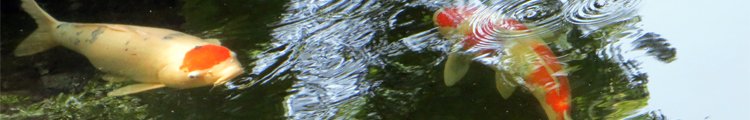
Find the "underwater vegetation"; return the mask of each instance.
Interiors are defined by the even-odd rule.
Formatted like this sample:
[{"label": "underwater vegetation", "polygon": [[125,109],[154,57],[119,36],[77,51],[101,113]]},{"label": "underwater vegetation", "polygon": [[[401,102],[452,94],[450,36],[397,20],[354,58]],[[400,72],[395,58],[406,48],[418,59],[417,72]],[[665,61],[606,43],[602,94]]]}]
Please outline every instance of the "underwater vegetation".
[{"label": "underwater vegetation", "polygon": [[[336,119],[546,119],[544,111],[529,91],[518,89],[509,99],[503,99],[495,87],[493,69],[480,62],[473,62],[466,76],[454,86],[448,87],[443,84],[443,64],[453,44],[441,37],[432,21],[432,15],[441,7],[471,3],[464,1],[399,0],[372,1],[364,0],[343,1],[269,0],[170,0],[156,1],[140,0],[116,1],[73,0],[69,1],[37,0],[42,7],[60,20],[75,22],[121,23],[173,29],[204,38],[219,38],[224,46],[236,52],[248,73],[221,87],[179,90],[163,89],[121,97],[106,97],[106,92],[124,86],[128,83],[107,83],[99,78],[103,75],[82,56],[64,49],[58,48],[31,57],[15,57],[11,54],[14,47],[35,29],[33,20],[19,9],[19,1],[3,0],[2,5],[2,72],[0,102],[0,118],[6,119]],[[576,68],[568,73],[572,95],[570,118],[575,119],[667,119],[658,111],[642,111],[649,98],[647,74],[640,71],[639,62],[629,55],[649,56],[666,63],[676,60],[676,53],[665,38],[638,28],[640,19],[632,8],[607,8],[608,4],[585,1],[537,1],[523,2],[484,1],[470,4],[499,5],[517,5],[527,9],[515,11],[527,16],[518,16],[519,20],[532,26],[556,26],[543,35],[549,47],[565,66]],[[588,10],[606,9],[611,11],[588,11],[579,13],[600,14],[620,17],[589,18],[584,15],[565,19],[566,14],[572,14],[577,8]],[[628,6],[632,4],[609,1],[611,6]]]}]

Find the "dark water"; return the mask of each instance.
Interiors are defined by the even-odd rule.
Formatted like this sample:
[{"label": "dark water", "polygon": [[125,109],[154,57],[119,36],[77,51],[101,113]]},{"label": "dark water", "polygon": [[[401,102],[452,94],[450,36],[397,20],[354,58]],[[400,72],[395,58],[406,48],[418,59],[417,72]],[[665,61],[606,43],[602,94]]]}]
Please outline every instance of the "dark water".
[{"label": "dark water", "polygon": [[[11,119],[335,119],[546,119],[544,111],[529,91],[519,90],[507,99],[503,99],[495,90],[493,70],[475,61],[463,81],[452,87],[446,87],[442,80],[443,61],[452,44],[439,36],[432,22],[432,15],[439,7],[471,3],[463,1],[396,0],[388,1],[317,1],[295,0],[286,1],[268,0],[187,0],[180,1],[162,0],[96,1],[92,0],[38,1],[45,10],[60,21],[129,24],[174,29],[204,38],[219,38],[225,46],[235,51],[248,72],[226,86],[214,89],[202,88],[183,90],[164,89],[123,97],[106,97],[105,93],[126,84],[111,84],[99,79],[102,73],[95,70],[84,57],[61,47],[29,57],[13,57],[11,52],[19,42],[35,28],[33,20],[18,8],[19,1],[5,0],[2,4],[2,82],[0,117]],[[637,7],[611,7],[631,5],[620,1],[547,1],[509,2],[487,1],[477,3],[492,6],[510,5],[510,8],[498,7],[510,11],[518,11],[523,21],[540,26],[554,26],[547,32],[550,47],[565,65],[577,68],[569,73],[572,97],[571,118],[576,119],[666,119],[659,111],[640,111],[648,102],[648,74],[639,71],[638,61],[629,56],[646,55],[668,63],[675,59],[674,48],[656,33],[649,33],[638,28],[639,17],[633,12]]]}]

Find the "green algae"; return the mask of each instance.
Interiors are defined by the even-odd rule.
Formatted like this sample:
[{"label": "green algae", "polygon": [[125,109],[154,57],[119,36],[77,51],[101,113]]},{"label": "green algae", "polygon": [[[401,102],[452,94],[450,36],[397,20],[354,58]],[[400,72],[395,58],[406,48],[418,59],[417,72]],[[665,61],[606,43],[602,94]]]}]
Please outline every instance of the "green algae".
[{"label": "green algae", "polygon": [[29,103],[29,98],[24,96],[9,94],[0,95],[0,100],[4,106],[8,106],[10,110],[0,113],[0,118],[15,119],[146,119],[153,118],[146,109],[150,106],[142,103],[140,99],[128,96],[120,97],[106,97],[106,91],[120,85],[103,85],[99,82],[89,82],[86,86],[85,91],[80,93],[63,93],[41,101],[33,103]]}]

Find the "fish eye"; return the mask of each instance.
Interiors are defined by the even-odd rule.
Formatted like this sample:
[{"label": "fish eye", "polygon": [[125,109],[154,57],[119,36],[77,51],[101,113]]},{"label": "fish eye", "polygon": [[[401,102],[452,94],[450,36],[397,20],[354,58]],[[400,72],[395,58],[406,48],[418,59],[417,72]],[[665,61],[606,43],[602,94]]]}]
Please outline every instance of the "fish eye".
[{"label": "fish eye", "polygon": [[188,75],[189,78],[192,79],[196,79],[200,76],[200,72],[194,71],[195,72],[190,72]]}]

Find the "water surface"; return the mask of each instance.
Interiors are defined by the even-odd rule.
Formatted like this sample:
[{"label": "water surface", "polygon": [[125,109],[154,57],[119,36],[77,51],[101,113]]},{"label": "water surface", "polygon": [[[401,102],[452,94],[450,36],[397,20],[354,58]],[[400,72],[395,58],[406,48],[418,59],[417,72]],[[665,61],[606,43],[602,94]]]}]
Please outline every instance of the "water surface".
[{"label": "water surface", "polygon": [[[432,21],[432,14],[441,7],[467,5],[480,5],[487,6],[475,21],[482,21],[499,17],[516,19],[533,28],[526,35],[542,36],[565,66],[577,68],[569,73],[573,104],[571,115],[574,119],[620,119],[628,117],[665,119],[659,111],[640,111],[648,102],[648,74],[640,70],[639,61],[630,55],[643,56],[666,63],[675,60],[675,49],[660,34],[642,30],[637,12],[640,1],[599,0],[577,1],[534,0],[530,1],[456,1],[400,0],[373,1],[365,0],[341,1],[313,1],[301,0],[279,1],[205,0],[185,0],[178,1],[39,1],[43,7],[59,20],[75,22],[100,22],[130,24],[170,28],[206,38],[220,38],[223,44],[237,53],[248,72],[222,88],[203,88],[184,90],[165,89],[130,96],[109,98],[102,94],[125,84],[110,84],[97,79],[102,74],[93,69],[82,56],[61,48],[31,57],[16,58],[7,53],[34,28],[32,20],[16,8],[17,1],[3,1],[3,74],[3,102],[2,117],[14,118],[83,119],[91,118],[178,119],[320,119],[343,118],[374,119],[545,119],[545,115],[539,104],[529,91],[518,90],[509,99],[503,99],[496,91],[491,67],[498,66],[492,59],[480,60],[472,64],[468,75],[457,86],[449,87],[443,85],[442,70],[447,54],[455,45],[437,33]],[[52,80],[70,82],[76,86],[56,87],[43,82]],[[495,33],[496,38],[512,38],[517,36]]]}]

